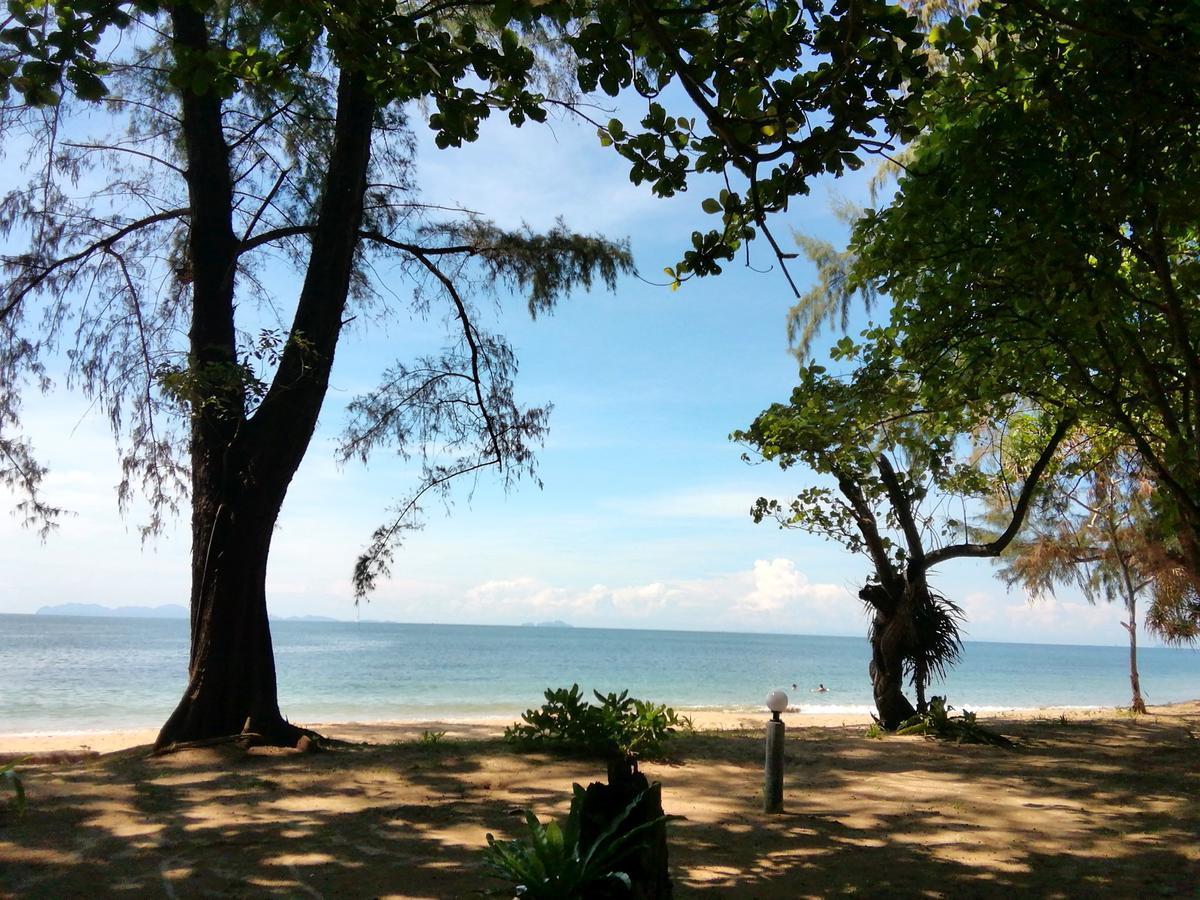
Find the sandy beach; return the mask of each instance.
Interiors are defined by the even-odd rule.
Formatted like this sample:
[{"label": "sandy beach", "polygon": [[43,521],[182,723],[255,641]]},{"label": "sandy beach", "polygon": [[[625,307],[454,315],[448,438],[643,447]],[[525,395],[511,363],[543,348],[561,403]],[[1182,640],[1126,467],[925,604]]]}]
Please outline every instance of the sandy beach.
[{"label": "sandy beach", "polygon": [[[680,818],[669,825],[672,874],[678,897],[973,896],[1196,896],[1200,878],[1200,701],[1157,708],[1138,718],[1115,710],[1045,710],[988,715],[987,722],[1018,741],[1018,751],[944,744],[913,737],[867,738],[865,718],[789,716],[784,815],[761,813],[763,717],[707,712],[696,717],[697,732],[676,738],[668,761],[643,764],[644,771],[664,785],[664,809]],[[320,724],[322,733],[350,743],[316,754],[220,746],[149,758],[144,748],[108,751],[150,741],[152,732],[0,740],[2,752],[36,755],[22,766],[29,811],[0,819],[0,893],[16,897],[165,896],[277,896],[425,898],[466,897],[499,885],[479,868],[486,832],[509,838],[521,834],[521,809],[530,808],[542,819],[565,816],[571,784],[604,778],[601,762],[513,751],[497,738],[501,723]],[[420,742],[422,731],[447,732],[435,745]]]},{"label": "sandy beach", "polygon": [[[323,722],[303,723],[308,727],[328,737],[349,742],[382,744],[418,739],[424,731],[443,732],[451,739],[480,739],[500,737],[509,721],[490,718],[486,720],[436,720],[393,722],[339,723]],[[156,739],[157,729],[133,729],[102,732],[0,734],[0,760],[41,754],[98,755],[150,744]],[[697,731],[724,731],[761,728],[768,714],[726,711],[688,711],[687,713]],[[1010,721],[1056,719],[1076,720],[1103,717],[1112,712],[1096,708],[1090,709],[1046,707],[1035,709],[1009,710],[987,713],[986,718]],[[869,725],[871,721],[869,713],[809,713],[792,707],[787,714],[787,721],[796,728]]]}]

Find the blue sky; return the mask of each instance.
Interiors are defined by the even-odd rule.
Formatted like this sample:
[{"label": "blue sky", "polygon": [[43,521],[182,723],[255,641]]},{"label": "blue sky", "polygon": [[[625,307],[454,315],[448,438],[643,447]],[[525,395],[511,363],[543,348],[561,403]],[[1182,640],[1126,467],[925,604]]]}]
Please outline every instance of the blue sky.
[{"label": "blue sky", "polygon": [[[393,575],[362,608],[354,608],[349,576],[354,559],[389,503],[412,488],[415,465],[382,454],[368,467],[335,465],[333,451],[345,404],[398,354],[411,353],[436,329],[416,320],[349,334],[342,345],[320,431],[292,487],[273,545],[267,592],[273,614],[499,625],[559,618],[576,625],[863,635],[867,624],[855,595],[868,570],[867,563],[818,538],[752,523],[747,510],[758,495],[785,497],[806,483],[806,472],[745,465],[726,435],[790,392],[797,366],[786,345],[784,318],[792,299],[781,273],[748,270],[738,260],[722,277],[690,282],[677,292],[625,277],[616,293],[579,293],[554,313],[531,323],[521,297],[507,298],[491,326],[508,336],[519,356],[518,397],[527,404],[554,403],[550,435],[539,459],[543,490],[527,482],[508,495],[488,479],[458,488],[449,516],[436,506],[398,554]],[[76,511],[44,545],[12,517],[0,515],[0,612],[31,612],[43,605],[78,601],[112,605],[186,603],[188,584],[186,516],[144,548],[137,533],[138,511],[117,515],[117,458],[106,422],[80,397],[61,392],[27,399],[25,423],[50,471],[48,499]],[[457,203],[488,213],[501,225],[547,227],[560,215],[576,230],[630,238],[638,267],[652,281],[676,261],[692,230],[706,226],[701,190],[666,202],[629,183],[622,159],[598,146],[592,127],[559,120],[549,128],[512,129],[501,122],[488,122],[477,145],[438,152],[420,128],[419,181],[428,203]],[[1126,640],[1117,607],[1094,608],[1070,594],[1035,604],[1004,588],[985,561],[947,564],[936,583],[968,611],[967,635],[974,639],[1119,644]],[[839,241],[844,233],[829,210],[832,193],[866,203],[866,174],[821,183],[775,224],[781,238],[794,228]],[[793,273],[804,286],[813,273],[799,260]],[[761,269],[773,262],[761,245],[752,260]]]}]

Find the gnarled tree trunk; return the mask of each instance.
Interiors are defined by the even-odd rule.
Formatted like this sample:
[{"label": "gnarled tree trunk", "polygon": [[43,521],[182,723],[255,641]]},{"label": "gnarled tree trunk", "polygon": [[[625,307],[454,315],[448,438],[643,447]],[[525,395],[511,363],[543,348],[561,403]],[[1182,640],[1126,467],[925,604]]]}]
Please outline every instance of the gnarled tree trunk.
[{"label": "gnarled tree trunk", "polygon": [[[641,796],[641,800],[618,832],[623,834],[645,823],[660,820],[663,816],[661,784],[650,785],[645,775],[639,771],[635,756],[621,756],[609,760],[607,767],[608,783],[595,782],[587,786],[581,817],[580,834],[580,847],[590,847],[635,798]],[[674,895],[669,875],[666,821],[658,821],[615,866],[629,876],[631,884],[628,896],[634,900],[669,900]]]},{"label": "gnarled tree trunk", "polygon": [[903,683],[909,640],[912,631],[911,622],[906,620],[911,614],[907,587],[898,593],[877,584],[866,585],[858,595],[872,607],[874,615],[869,634],[872,656],[869,668],[875,703],[881,725],[888,730],[894,730],[905,720],[916,714],[916,710],[903,692]]}]

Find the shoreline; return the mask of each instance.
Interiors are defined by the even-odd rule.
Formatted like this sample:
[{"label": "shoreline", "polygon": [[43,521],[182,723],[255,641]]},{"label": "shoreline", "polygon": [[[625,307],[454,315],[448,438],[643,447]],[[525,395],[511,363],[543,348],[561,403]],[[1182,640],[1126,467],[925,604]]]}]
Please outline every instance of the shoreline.
[{"label": "shoreline", "polygon": [[[500,737],[506,727],[518,717],[463,718],[447,717],[433,719],[356,722],[313,722],[299,723],[327,737],[354,743],[385,744],[419,740],[424,732],[444,732],[449,739],[485,740]],[[152,744],[159,730],[155,727],[93,731],[46,731],[0,734],[0,761],[36,754],[99,755]],[[1029,708],[984,709],[975,710],[984,722],[1019,722],[1050,719],[1070,721],[1128,718],[1130,714],[1124,708],[1057,706]],[[765,710],[680,710],[690,717],[696,730],[703,732],[739,731],[761,729],[769,717]],[[785,721],[795,728],[866,727],[873,720],[869,712],[809,712],[793,706],[785,715]],[[1147,718],[1196,710],[1200,699],[1148,707]]]}]

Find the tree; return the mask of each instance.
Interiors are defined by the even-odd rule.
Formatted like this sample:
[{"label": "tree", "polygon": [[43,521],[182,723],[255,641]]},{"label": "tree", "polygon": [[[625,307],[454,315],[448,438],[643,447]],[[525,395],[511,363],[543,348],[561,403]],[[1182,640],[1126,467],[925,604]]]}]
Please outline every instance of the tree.
[{"label": "tree", "polygon": [[[50,351],[69,341],[70,379],[102,404],[125,443],[123,500],[140,488],[154,509],[150,532],[187,496],[193,532],[189,687],[158,737],[158,745],[250,731],[264,741],[292,744],[299,732],[279,712],[265,594],[265,574],[273,526],[322,408],[336,348],[352,319],[394,312],[391,278],[416,278],[418,310],[443,301],[454,333],[445,352],[390,368],[380,388],[353,404],[344,453],[364,458],[383,443],[423,455],[424,478],[374,536],[354,572],[360,594],[384,574],[397,541],[430,491],[445,490],[455,477],[493,467],[507,483],[531,469],[547,412],[519,407],[511,395],[515,358],[503,340],[478,328],[467,286],[473,281],[523,287],[536,314],[573,288],[599,280],[609,285],[632,264],[623,245],[558,229],[543,235],[503,232],[478,216],[442,217],[415,198],[406,109],[422,100],[441,148],[476,139],[481,120],[499,109],[517,126],[564,103],[539,89],[537,45],[558,39],[575,55],[577,85],[614,95],[631,87],[647,99],[640,131],[610,120],[600,136],[631,162],[631,177],[665,196],[684,189],[693,173],[722,173],[730,186],[703,205],[722,214],[722,228],[696,234],[672,277],[713,274],[760,228],[816,175],[861,164],[859,154],[885,148],[921,85],[922,62],[913,21],[879,1],[853,0],[826,13],[822,3],[507,2],[482,11],[476,3],[264,3],[96,0],[85,3],[10,3],[0,56],[0,93],[22,99],[3,108],[2,132],[28,140],[33,183],[0,201],[0,231],[28,247],[3,259],[0,436],[17,441],[17,388]],[[675,81],[702,118],[669,115],[660,97]],[[83,138],[101,100],[117,134]],[[302,281],[294,294],[274,281],[280,264],[292,265]],[[448,451],[447,459],[424,455],[431,444]]]},{"label": "tree", "polygon": [[1137,598],[1156,584],[1150,566],[1155,540],[1149,531],[1153,524],[1148,501],[1154,489],[1140,468],[1140,460],[1129,448],[1114,444],[1104,432],[1077,428],[1060,448],[1053,474],[1039,497],[1026,529],[997,561],[1007,584],[1022,584],[1035,600],[1041,595],[1053,594],[1056,584],[1074,584],[1090,602],[1121,600],[1128,618],[1121,623],[1129,635],[1131,707],[1136,712],[1146,712],[1137,665]]},{"label": "tree", "polygon": [[1152,502],[1164,529],[1179,536],[1171,551],[1177,568],[1200,576],[1200,314],[1197,245],[1200,240],[1200,64],[1200,20],[1191,4],[1025,1],[981,4],[979,17],[953,18],[932,33],[932,41],[950,60],[936,88],[925,93],[917,118],[922,128],[890,204],[863,217],[852,238],[854,279],[894,298],[893,324],[904,334],[901,352],[933,387],[972,381],[984,370],[1038,404],[1078,407],[1088,422],[1116,429],[1136,450],[1157,487]]},{"label": "tree", "polygon": [[[531,311],[548,310],[558,297],[597,278],[610,286],[631,261],[624,246],[558,229],[544,235],[505,233],[476,217],[437,221],[424,215],[411,190],[411,147],[400,102],[428,90],[424,73],[384,87],[388,41],[412,28],[408,65],[473,67],[491,82],[471,114],[441,123],[443,136],[466,137],[489,104],[519,116],[533,101],[527,88],[534,55],[524,47],[453,41],[448,21],[437,30],[422,17],[379,25],[364,7],[341,7],[335,14],[295,7],[288,16],[258,5],[200,8],[183,3],[126,22],[122,55],[107,60],[108,103],[125,134],[111,139],[68,139],[67,107],[21,109],[21,121],[50,125],[33,132],[46,177],[10,194],[0,207],[5,227],[26,232],[30,251],[7,259],[6,320],[17,322],[35,291],[48,297],[49,341],[75,316],[74,378],[105,404],[116,428],[128,419],[124,495],[141,483],[159,517],[187,493],[192,506],[192,642],[187,690],[159,735],[158,745],[241,732],[293,744],[299,733],[279,713],[265,597],[266,566],[274,525],[289,484],[313,435],[340,336],[354,315],[388,314],[392,308],[371,271],[389,264],[388,279],[420,274],[418,303],[446,302],[456,333],[443,353],[391,368],[382,387],[357,404],[345,446],[364,458],[386,438],[421,453],[435,438],[450,450],[446,459],[427,459],[423,481],[388,528],[394,536],[423,495],[458,475],[494,466],[507,481],[530,469],[532,449],[545,429],[545,410],[519,408],[511,394],[515,360],[504,341],[479,329],[462,279],[472,261],[487,276],[528,287]],[[290,324],[283,326],[287,288],[269,287],[271,251],[303,273]],[[378,540],[356,574],[362,589],[387,560]],[[100,188],[76,202],[59,177],[100,179]],[[189,466],[176,457],[184,436],[170,429],[177,412],[184,417]]]},{"label": "tree", "polygon": [[1139,595],[1151,596],[1151,611],[1146,620],[1147,630],[1169,640],[1187,642],[1187,630],[1160,624],[1170,621],[1170,610],[1182,613],[1185,599],[1179,595],[1177,568],[1163,548],[1170,540],[1161,534],[1153,509],[1154,486],[1136,452],[1112,433],[1096,428],[1077,427],[1064,443],[1030,515],[1027,528],[997,561],[1007,583],[1024,585],[1035,600],[1041,595],[1052,594],[1059,583],[1076,586],[1091,603],[1121,601],[1127,617],[1122,623],[1129,636],[1131,707],[1135,712],[1146,712],[1137,665],[1137,608]]},{"label": "tree", "polygon": [[[770,515],[784,527],[801,529],[835,541],[871,560],[872,572],[859,595],[873,615],[869,636],[872,649],[870,672],[880,724],[891,730],[926,706],[925,685],[959,657],[959,607],[930,588],[929,574],[939,564],[955,558],[996,556],[1008,546],[1021,526],[1040,483],[1069,426],[1069,419],[1047,426],[1048,418],[1029,417],[1013,397],[1001,394],[985,399],[931,393],[896,357],[898,335],[893,328],[868,330],[864,345],[843,337],[833,350],[834,359],[854,367],[843,379],[814,363],[804,367],[789,404],[775,404],[758,416],[747,430],[734,433],[733,438],[749,444],[762,459],[776,461],[784,470],[800,463],[834,484],[811,485],[786,504],[760,497],[751,513],[757,522]],[[951,508],[976,503],[1015,481],[1022,483],[1018,494],[1009,497],[1008,524],[992,541],[976,541]],[[1015,472],[1005,456],[992,456],[993,468],[983,464],[990,457],[971,448],[972,439],[1003,423],[1023,431],[1026,445],[1034,448],[1032,466]],[[918,709],[904,696],[904,679],[910,676],[918,695]]]}]

